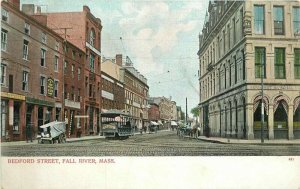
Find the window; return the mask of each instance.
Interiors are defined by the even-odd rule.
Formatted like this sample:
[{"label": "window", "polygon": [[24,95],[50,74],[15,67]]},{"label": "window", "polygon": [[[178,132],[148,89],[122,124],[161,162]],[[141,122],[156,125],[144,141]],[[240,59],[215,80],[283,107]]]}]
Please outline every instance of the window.
[{"label": "window", "polygon": [[42,32],[42,43],[46,43],[47,41],[47,37],[46,33]]},{"label": "window", "polygon": [[94,65],[95,57],[91,52],[90,57],[90,71],[93,72],[94,72]]},{"label": "window", "polygon": [[265,48],[261,47],[255,47],[255,78],[261,78],[262,74],[263,74],[263,78],[266,78],[266,70],[265,59],[266,55],[265,52]]},{"label": "window", "polygon": [[90,34],[90,43],[93,47],[95,44],[95,37],[96,39],[95,35],[95,31],[92,27]]},{"label": "window", "polygon": [[58,82],[56,79],[54,82],[54,97],[56,97],[57,99],[58,95]]},{"label": "window", "polygon": [[2,17],[2,21],[7,22],[8,22],[8,11],[2,8],[1,11]]},{"label": "window", "polygon": [[295,79],[300,79],[300,49],[298,48],[299,49],[294,49],[294,73]]},{"label": "window", "polygon": [[81,89],[79,87],[78,92],[78,94],[77,101],[80,102],[80,97]]},{"label": "window", "polygon": [[6,30],[2,29],[1,32],[1,50],[6,51],[7,49],[7,34],[8,32]]},{"label": "window", "polygon": [[24,40],[23,45],[23,59],[28,60],[28,48],[29,42],[26,40]]},{"label": "window", "polygon": [[73,49],[72,54],[72,59],[75,59],[76,53]]},{"label": "window", "polygon": [[64,74],[68,73],[67,72],[67,66],[68,62],[66,60],[64,63]]},{"label": "window", "polygon": [[81,80],[81,68],[78,68],[78,80]]},{"label": "window", "polygon": [[254,5],[254,33],[257,34],[264,34],[264,6],[262,5]]},{"label": "window", "polygon": [[54,61],[54,71],[57,72],[58,72],[58,66],[59,62],[57,61],[59,61],[59,57],[57,56],[55,56]]},{"label": "window", "polygon": [[71,73],[73,79],[74,77],[74,64],[72,64],[71,69]]},{"label": "window", "polygon": [[5,64],[1,64],[1,68],[0,72],[1,70],[0,75],[1,76],[0,79],[1,85],[5,85],[6,83],[6,65]]},{"label": "window", "polygon": [[30,35],[30,24],[29,24],[25,22],[24,31],[25,34]]},{"label": "window", "polygon": [[233,45],[235,45],[236,41],[236,27],[235,18],[232,19],[233,27]]},{"label": "window", "polygon": [[44,67],[45,67],[46,59],[45,60],[46,56],[46,50],[45,49],[41,49],[41,64],[40,65]]},{"label": "window", "polygon": [[284,14],[283,7],[281,6],[274,6],[273,11],[274,9],[274,31],[275,35],[283,35],[284,33]]},{"label": "window", "polygon": [[300,7],[293,7],[293,20],[294,34],[300,34]]},{"label": "window", "polygon": [[27,71],[23,71],[23,75],[22,88],[23,91],[28,91],[28,72]]},{"label": "window", "polygon": [[275,79],[285,79],[285,49],[283,48],[275,48]]},{"label": "window", "polygon": [[58,52],[59,48],[59,42],[57,40],[55,43],[55,50],[57,50]]},{"label": "window", "polygon": [[45,89],[46,81],[45,77],[41,76],[40,79],[40,94],[45,95]]},{"label": "window", "polygon": [[71,89],[71,100],[74,101],[75,101],[74,88],[74,86],[72,86]]}]

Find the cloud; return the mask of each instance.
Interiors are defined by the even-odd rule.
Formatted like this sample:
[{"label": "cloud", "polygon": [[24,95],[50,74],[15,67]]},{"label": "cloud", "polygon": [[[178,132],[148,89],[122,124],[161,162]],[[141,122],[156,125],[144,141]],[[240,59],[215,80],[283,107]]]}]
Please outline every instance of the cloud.
[{"label": "cloud", "polygon": [[178,44],[179,38],[179,34],[193,31],[197,27],[198,23],[196,20],[190,20],[191,14],[197,11],[201,10],[202,4],[201,2],[196,2],[192,1],[184,2],[182,7],[177,9],[173,7],[172,3],[161,1],[155,1],[148,3],[141,1],[134,1],[130,2],[125,2],[121,4],[123,17],[119,22],[120,29],[127,32],[123,36],[128,54],[133,56],[134,64],[142,73],[157,72],[164,72],[164,65],[158,61],[162,60],[158,56],[162,56],[172,52]]}]

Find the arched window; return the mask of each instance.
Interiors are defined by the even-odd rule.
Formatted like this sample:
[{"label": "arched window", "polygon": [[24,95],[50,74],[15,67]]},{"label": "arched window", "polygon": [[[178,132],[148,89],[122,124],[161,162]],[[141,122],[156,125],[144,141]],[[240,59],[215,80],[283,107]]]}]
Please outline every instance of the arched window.
[{"label": "arched window", "polygon": [[93,47],[95,44],[95,38],[96,40],[95,31],[92,27],[90,34],[90,43]]}]

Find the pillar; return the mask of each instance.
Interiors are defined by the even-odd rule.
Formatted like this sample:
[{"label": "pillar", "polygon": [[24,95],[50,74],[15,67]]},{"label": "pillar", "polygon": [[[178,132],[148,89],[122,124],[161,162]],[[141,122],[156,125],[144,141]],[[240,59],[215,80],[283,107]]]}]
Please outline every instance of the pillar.
[{"label": "pillar", "polygon": [[23,101],[21,102],[20,111],[20,120],[19,124],[20,134],[20,140],[25,140],[25,136],[24,135],[26,131],[25,132],[26,126],[26,105],[25,101]]},{"label": "pillar", "polygon": [[268,128],[269,134],[268,132],[269,137],[269,141],[270,140],[274,139],[274,110],[272,105],[269,105],[269,109],[268,120]]},{"label": "pillar", "polygon": [[232,108],[232,129],[231,136],[236,138],[236,133],[237,135],[236,130],[236,126],[237,128],[236,123],[236,107]]},{"label": "pillar", "polygon": [[242,138],[243,136],[243,126],[242,128],[244,119],[243,116],[243,109],[242,107],[238,107],[237,112],[238,110],[238,121],[237,125],[238,124],[236,127],[238,128],[238,132],[237,134],[238,138]]},{"label": "pillar", "polygon": [[13,125],[14,109],[14,101],[11,99],[9,99],[8,104],[8,109],[9,107],[8,114],[9,119],[8,124],[9,122],[8,126],[7,131],[8,129],[8,135],[12,140]]},{"label": "pillar", "polygon": [[293,105],[289,105],[288,112],[288,139],[290,140],[294,139],[293,128]]},{"label": "pillar", "polygon": [[38,105],[34,105],[32,115],[33,130],[34,131],[33,138],[35,137],[35,133],[36,135],[38,131]]},{"label": "pillar", "polygon": [[253,126],[253,104],[249,104],[251,105],[246,105],[246,123],[247,133],[247,137],[249,140],[253,140],[254,139]]}]

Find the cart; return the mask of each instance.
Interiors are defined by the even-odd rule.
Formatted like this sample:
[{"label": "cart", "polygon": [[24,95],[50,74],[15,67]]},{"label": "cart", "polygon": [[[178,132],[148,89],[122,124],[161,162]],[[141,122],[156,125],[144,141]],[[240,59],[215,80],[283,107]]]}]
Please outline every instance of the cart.
[{"label": "cart", "polygon": [[66,126],[65,122],[60,122],[54,121],[41,126],[39,127],[44,130],[43,131],[39,137],[38,135],[38,143],[48,143],[52,144],[57,142],[56,141],[59,143],[65,143],[66,141],[66,133],[65,135],[66,130]]}]

